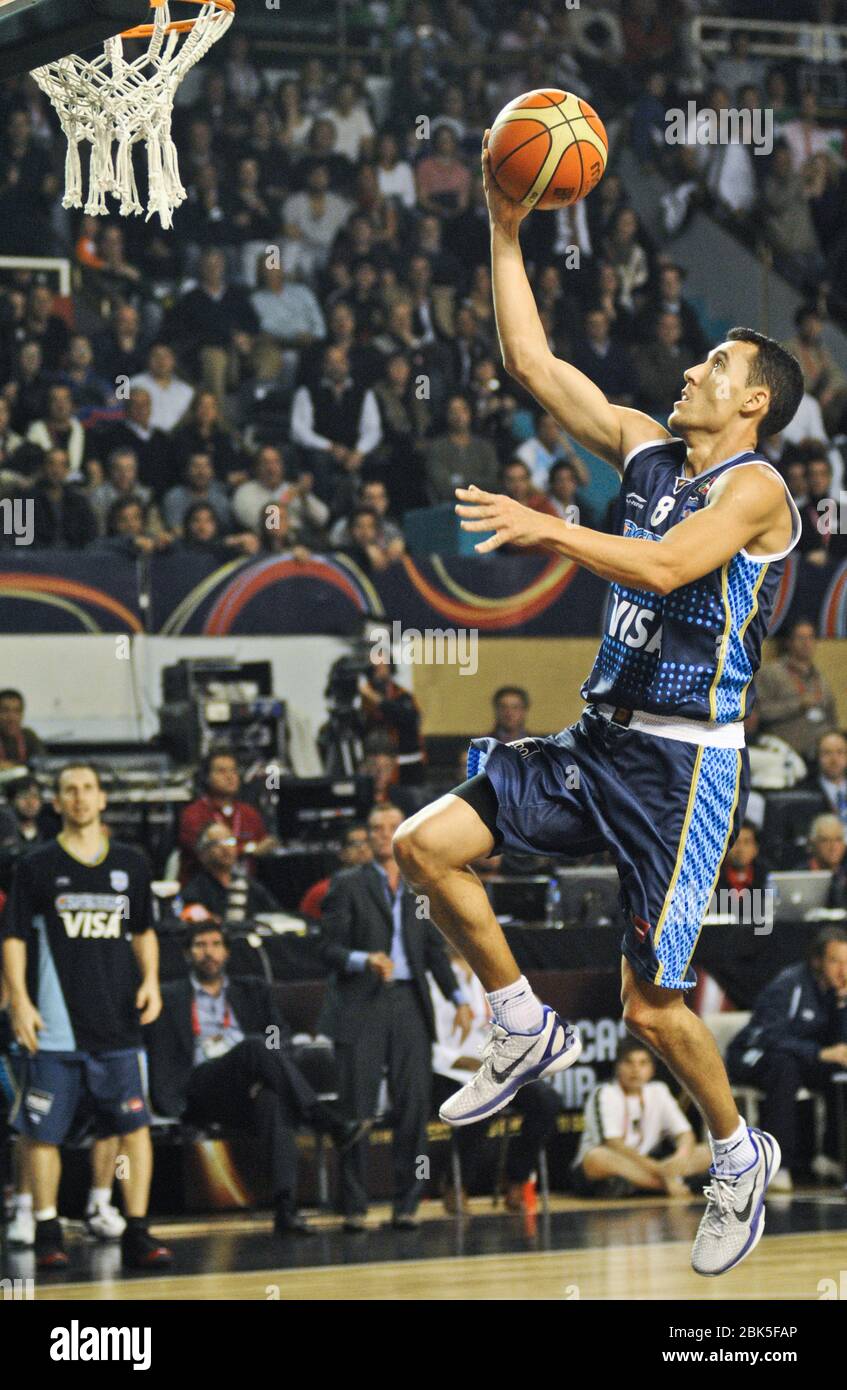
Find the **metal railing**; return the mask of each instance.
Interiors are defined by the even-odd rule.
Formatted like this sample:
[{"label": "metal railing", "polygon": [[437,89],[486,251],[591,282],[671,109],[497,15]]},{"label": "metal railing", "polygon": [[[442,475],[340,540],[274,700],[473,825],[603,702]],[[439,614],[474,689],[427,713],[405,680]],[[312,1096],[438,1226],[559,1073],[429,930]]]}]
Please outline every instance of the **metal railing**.
[{"label": "metal railing", "polygon": [[691,38],[703,54],[724,54],[729,51],[731,34],[741,31],[749,35],[749,51],[751,56],[797,59],[811,63],[826,62],[826,36],[833,34],[838,37],[847,53],[847,25],[819,25],[785,21],[697,16],[691,22]]}]

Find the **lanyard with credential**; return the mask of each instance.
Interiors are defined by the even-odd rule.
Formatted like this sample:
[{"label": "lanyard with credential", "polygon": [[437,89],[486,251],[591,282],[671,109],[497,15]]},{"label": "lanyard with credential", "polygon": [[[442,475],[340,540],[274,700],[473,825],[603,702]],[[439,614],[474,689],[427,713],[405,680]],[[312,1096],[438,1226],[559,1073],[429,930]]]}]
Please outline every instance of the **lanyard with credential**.
[{"label": "lanyard with credential", "polygon": [[[195,1037],[201,1037],[201,1028],[199,1018],[199,1013],[197,1007],[196,997],[193,997],[191,1007],[192,1031]],[[227,999],[222,1025],[222,1030],[225,1031],[232,1026],[232,1016],[228,1000]]]}]

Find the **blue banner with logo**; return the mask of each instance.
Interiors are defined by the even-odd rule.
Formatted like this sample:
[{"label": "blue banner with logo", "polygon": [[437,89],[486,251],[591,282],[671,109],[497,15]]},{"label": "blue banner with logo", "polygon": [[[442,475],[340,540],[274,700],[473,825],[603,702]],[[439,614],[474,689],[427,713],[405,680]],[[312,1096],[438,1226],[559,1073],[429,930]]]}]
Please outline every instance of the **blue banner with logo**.
[{"label": "blue banner with logo", "polygon": [[[556,557],[510,555],[405,557],[379,574],[369,574],[342,554],[312,555],[300,560],[290,552],[252,559],[241,557],[222,563],[215,557],[176,550],[138,561],[117,553],[42,551],[0,551],[0,633],[148,632],[165,635],[355,635],[366,617],[383,618],[411,629],[476,629],[483,636],[591,636],[600,633],[607,584],[570,562]],[[770,629],[772,636],[798,618],[811,619],[822,638],[847,636],[847,561],[817,566],[793,554],[786,563]]]}]

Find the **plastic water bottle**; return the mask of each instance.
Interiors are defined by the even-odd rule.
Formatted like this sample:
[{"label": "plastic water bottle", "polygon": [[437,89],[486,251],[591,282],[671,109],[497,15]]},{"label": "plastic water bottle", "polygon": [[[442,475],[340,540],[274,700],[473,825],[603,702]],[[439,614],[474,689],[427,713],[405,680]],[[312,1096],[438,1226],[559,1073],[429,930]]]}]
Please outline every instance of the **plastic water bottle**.
[{"label": "plastic water bottle", "polygon": [[561,910],[561,892],[558,877],[554,874],[549,879],[546,898],[545,925],[547,929],[560,929],[563,925]]}]

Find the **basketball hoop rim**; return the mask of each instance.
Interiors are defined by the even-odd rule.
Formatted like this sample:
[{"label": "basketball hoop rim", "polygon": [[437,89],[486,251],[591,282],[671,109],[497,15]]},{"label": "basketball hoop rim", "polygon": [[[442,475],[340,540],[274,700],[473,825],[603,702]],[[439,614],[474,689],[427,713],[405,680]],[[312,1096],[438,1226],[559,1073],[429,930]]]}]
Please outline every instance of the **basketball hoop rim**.
[{"label": "basketball hoop rim", "polygon": [[[155,24],[143,24],[122,32],[120,37],[126,39],[149,38],[155,33]],[[179,3],[202,6],[208,3],[214,3],[220,11],[235,14],[235,0],[178,0]],[[183,33],[190,32],[198,21],[199,16],[190,19],[175,21],[168,25],[166,33],[174,32]],[[166,0],[149,0],[150,8],[155,9],[164,4]]]}]

